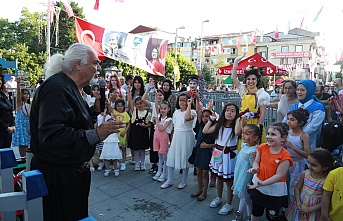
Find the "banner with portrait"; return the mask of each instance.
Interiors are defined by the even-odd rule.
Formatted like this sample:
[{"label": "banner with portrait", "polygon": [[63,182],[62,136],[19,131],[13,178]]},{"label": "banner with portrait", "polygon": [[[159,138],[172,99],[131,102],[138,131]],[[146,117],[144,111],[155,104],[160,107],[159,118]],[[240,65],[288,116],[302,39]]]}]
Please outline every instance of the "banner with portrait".
[{"label": "banner with portrait", "polygon": [[165,76],[165,69],[166,55],[168,42],[167,40],[159,39],[141,35],[115,31],[106,29],[93,24],[79,18],[76,18],[76,36],[77,42],[88,44],[96,51],[100,61],[109,58],[129,64],[142,69],[154,75],[161,76]]}]

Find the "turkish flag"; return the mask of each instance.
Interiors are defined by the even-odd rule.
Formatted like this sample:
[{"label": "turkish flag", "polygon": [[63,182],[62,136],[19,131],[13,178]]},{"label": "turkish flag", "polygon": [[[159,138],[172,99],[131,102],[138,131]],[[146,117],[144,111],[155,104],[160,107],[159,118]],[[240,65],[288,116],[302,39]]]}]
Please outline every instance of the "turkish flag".
[{"label": "turkish flag", "polygon": [[240,48],[240,37],[236,37],[236,47],[239,48]]},{"label": "turkish flag", "polygon": [[275,39],[279,39],[278,25],[277,25],[274,33],[274,37]]},{"label": "turkish flag", "polygon": [[99,10],[99,0],[96,0],[94,7],[94,10]]},{"label": "turkish flag", "polygon": [[86,44],[90,46],[95,50],[97,54],[99,59],[102,60],[106,59],[106,57],[103,52],[102,47],[102,42],[104,31],[105,29],[81,19],[76,17],[76,41],[82,43]]},{"label": "turkish flag", "polygon": [[257,39],[256,32],[253,32],[252,34],[252,38],[253,44],[256,44],[257,43]]}]

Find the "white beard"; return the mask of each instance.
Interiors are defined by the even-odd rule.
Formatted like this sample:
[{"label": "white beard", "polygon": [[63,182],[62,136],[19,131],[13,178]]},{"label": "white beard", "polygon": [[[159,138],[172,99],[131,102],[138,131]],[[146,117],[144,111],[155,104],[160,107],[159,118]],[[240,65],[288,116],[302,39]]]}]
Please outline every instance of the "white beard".
[{"label": "white beard", "polygon": [[93,78],[97,76],[96,75],[89,81],[89,85],[96,85],[98,83],[96,78]]}]

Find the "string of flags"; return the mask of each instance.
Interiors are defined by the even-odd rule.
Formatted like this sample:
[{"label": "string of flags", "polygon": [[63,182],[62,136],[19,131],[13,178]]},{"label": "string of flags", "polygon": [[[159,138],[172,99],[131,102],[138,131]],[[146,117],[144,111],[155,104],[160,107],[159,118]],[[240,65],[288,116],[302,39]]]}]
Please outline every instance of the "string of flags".
[{"label": "string of flags", "polygon": [[[93,9],[97,11],[99,10],[99,4],[100,0],[96,0],[95,3],[94,8]],[[120,3],[124,3],[124,0],[113,0],[116,2]]]}]

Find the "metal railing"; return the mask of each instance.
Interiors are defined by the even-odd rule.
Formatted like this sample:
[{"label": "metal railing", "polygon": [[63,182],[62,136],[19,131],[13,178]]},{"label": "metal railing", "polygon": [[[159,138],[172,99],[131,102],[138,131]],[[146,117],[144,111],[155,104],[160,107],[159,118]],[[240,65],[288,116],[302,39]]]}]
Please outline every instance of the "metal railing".
[{"label": "metal railing", "polygon": [[[204,95],[204,103],[209,103],[207,102],[213,101],[214,105],[214,110],[219,114],[220,114],[223,108],[228,102],[232,103],[236,105],[240,108],[241,99],[239,94],[238,93],[233,91],[228,91],[230,92],[205,92]],[[264,123],[266,127],[267,126],[272,123],[277,121],[277,118],[276,109],[271,108],[267,108],[267,111]],[[10,99],[15,111],[16,90],[17,89],[11,89],[12,93],[11,97],[10,95]],[[24,88],[29,90],[31,99],[32,99],[34,94],[36,90],[36,88]],[[153,101],[154,98],[152,93],[149,93],[150,99]]]}]

